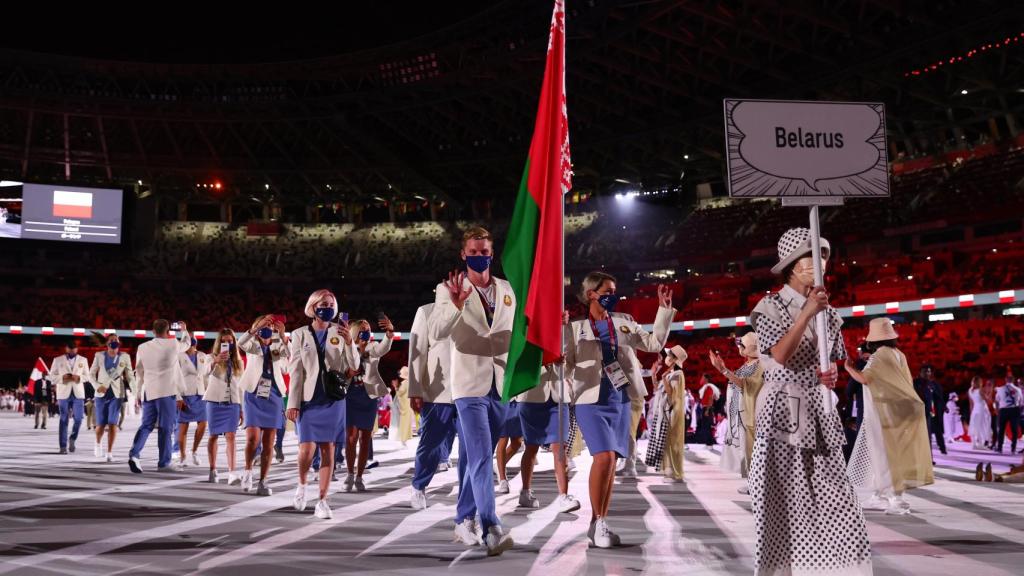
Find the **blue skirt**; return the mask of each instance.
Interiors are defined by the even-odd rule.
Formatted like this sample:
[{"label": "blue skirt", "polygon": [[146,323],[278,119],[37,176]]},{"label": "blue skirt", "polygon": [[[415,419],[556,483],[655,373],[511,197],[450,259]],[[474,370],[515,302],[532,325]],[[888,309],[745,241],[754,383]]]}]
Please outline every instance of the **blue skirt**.
[{"label": "blue skirt", "polygon": [[178,423],[205,422],[208,420],[207,413],[207,402],[203,400],[201,395],[191,395],[182,397],[186,405],[184,410],[178,410]]},{"label": "blue skirt", "polygon": [[631,419],[629,395],[625,390],[614,390],[607,378],[603,378],[601,384],[602,389],[599,402],[592,404],[576,404],[575,409],[576,419],[588,449],[592,455],[607,451],[613,451],[620,457],[626,457],[629,452],[628,436]]},{"label": "blue skirt", "polygon": [[[541,446],[559,442],[558,425],[558,404],[550,399],[545,403],[536,403],[524,402],[519,404],[519,412],[522,432],[526,445]],[[564,405],[562,413],[562,440],[568,439],[569,421],[568,405]]]},{"label": "blue skirt", "polygon": [[344,439],[346,420],[346,400],[334,401],[312,402],[304,403],[300,410],[298,425],[299,442],[334,443],[340,438]]},{"label": "blue skirt", "polygon": [[248,428],[253,427],[257,428],[278,429],[283,425],[284,417],[282,396],[278,392],[276,387],[272,387],[270,397],[262,398],[255,394],[248,392],[244,392],[244,426]]},{"label": "blue skirt", "polygon": [[523,429],[520,420],[520,402],[513,401],[508,403],[506,411],[506,418],[502,428],[502,437],[513,438],[519,438],[523,437]]},{"label": "blue skirt", "polygon": [[102,397],[96,397],[94,400],[94,406],[95,426],[117,425],[120,418],[121,400],[108,393],[108,394]]},{"label": "blue skirt", "polygon": [[364,386],[352,386],[349,389],[345,399],[346,407],[346,426],[350,427],[354,427],[361,430],[372,430],[377,417],[377,400],[370,398]]},{"label": "blue skirt", "polygon": [[232,403],[224,403],[206,402],[207,417],[210,435],[219,435],[237,430],[241,413],[241,405]]}]

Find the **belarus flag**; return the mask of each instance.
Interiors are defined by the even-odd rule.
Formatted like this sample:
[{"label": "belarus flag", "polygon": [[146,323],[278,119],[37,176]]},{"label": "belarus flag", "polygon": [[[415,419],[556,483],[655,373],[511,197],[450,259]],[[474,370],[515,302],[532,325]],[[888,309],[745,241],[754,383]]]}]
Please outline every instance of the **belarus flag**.
[{"label": "belarus flag", "polygon": [[563,0],[555,0],[551,23],[545,70],[531,145],[519,189],[502,258],[503,268],[516,296],[516,306],[502,393],[503,400],[507,400],[539,384],[542,364],[553,362],[562,355],[562,317],[564,305],[563,242],[563,215],[565,195],[571,187],[571,170],[565,90],[565,17]]},{"label": "belarus flag", "polygon": [[55,190],[53,194],[53,216],[80,219],[88,219],[92,217],[93,194],[85,192],[76,192]]}]

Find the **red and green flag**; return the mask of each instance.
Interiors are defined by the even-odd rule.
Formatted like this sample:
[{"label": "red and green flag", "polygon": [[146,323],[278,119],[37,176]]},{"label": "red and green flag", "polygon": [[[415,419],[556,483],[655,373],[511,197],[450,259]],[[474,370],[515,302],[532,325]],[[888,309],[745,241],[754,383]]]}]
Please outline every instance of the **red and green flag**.
[{"label": "red and green flag", "polygon": [[562,356],[562,312],[564,308],[563,233],[564,197],[571,187],[571,170],[565,88],[565,16],[563,0],[555,0],[550,32],[545,71],[533,136],[502,257],[503,269],[516,295],[516,310],[502,394],[505,401],[539,384],[542,365]]}]

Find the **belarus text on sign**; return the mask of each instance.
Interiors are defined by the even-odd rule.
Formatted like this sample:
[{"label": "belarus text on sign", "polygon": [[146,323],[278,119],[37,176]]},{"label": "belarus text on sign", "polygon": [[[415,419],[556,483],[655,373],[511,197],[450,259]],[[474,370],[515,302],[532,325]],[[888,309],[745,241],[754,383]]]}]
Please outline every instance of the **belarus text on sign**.
[{"label": "belarus text on sign", "polygon": [[884,105],[880,103],[863,103],[745,100],[725,99],[724,104],[728,159],[727,163],[730,197],[884,197],[889,195]]}]

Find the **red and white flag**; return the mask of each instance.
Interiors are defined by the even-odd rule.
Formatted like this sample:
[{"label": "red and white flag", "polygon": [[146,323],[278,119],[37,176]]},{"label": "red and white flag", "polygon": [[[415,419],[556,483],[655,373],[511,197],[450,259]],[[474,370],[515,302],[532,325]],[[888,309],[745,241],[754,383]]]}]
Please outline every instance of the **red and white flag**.
[{"label": "red and white flag", "polygon": [[70,218],[83,219],[92,218],[93,194],[86,192],[73,192],[69,191],[55,190],[53,193],[53,216]]},{"label": "red and white flag", "polygon": [[30,395],[34,393],[34,389],[35,383],[48,373],[48,369],[45,363],[42,359],[37,357],[37,360],[30,376],[27,388]]}]

